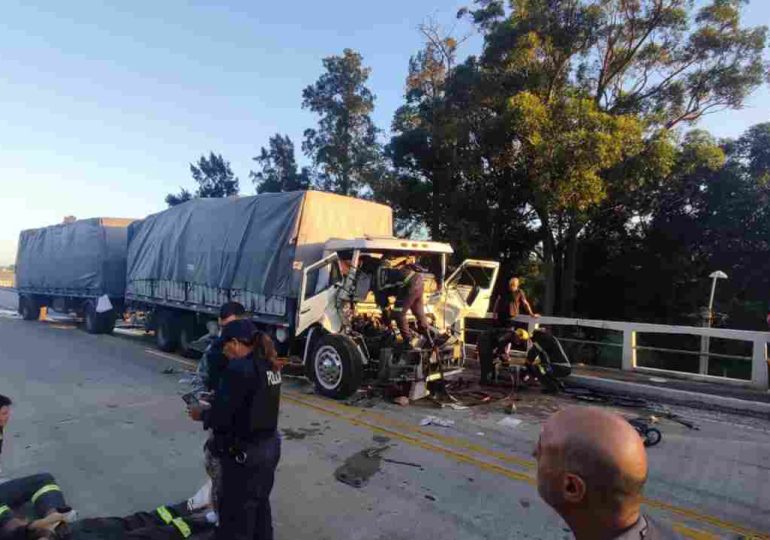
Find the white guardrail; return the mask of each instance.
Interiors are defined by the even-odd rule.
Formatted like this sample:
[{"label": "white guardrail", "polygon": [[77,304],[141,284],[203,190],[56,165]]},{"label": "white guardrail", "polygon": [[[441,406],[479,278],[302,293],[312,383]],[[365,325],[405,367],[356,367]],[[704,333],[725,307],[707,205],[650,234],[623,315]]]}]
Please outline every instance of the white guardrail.
[{"label": "white guardrail", "polygon": [[[563,326],[593,328],[614,331],[622,333],[622,370],[661,374],[669,373],[681,375],[688,378],[710,382],[749,383],[756,388],[768,389],[768,371],[770,367],[768,356],[768,342],[770,342],[770,332],[763,332],[716,328],[665,325],[659,324],[596,320],[545,316],[535,318],[528,316],[517,316],[516,321],[527,324],[530,332],[539,326],[551,327]],[[752,357],[744,356],[715,354],[708,352],[708,345],[705,350],[698,351],[637,346],[637,335],[644,333],[702,336],[702,340],[711,338],[728,339],[752,343]],[[678,371],[637,366],[637,350],[656,350],[664,352],[691,354],[700,357],[699,373],[687,373]],[[747,380],[708,375],[708,356],[728,357],[751,362],[751,380]]]}]

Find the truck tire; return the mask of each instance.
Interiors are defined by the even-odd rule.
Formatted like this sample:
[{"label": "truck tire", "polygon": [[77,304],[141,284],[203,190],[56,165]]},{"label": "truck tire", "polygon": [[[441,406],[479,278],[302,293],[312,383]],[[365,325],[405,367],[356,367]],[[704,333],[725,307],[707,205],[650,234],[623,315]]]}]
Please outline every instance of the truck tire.
[{"label": "truck tire", "polygon": [[179,331],[179,350],[181,355],[187,358],[195,359],[199,359],[202,355],[200,351],[196,350],[189,345],[200,337],[203,333],[202,331],[200,336],[197,331],[197,325],[194,316],[188,315],[180,318]]},{"label": "truck tire", "polygon": [[179,324],[179,317],[174,313],[170,311],[160,311],[156,316],[156,326],[155,330],[156,344],[159,349],[165,352],[173,352],[178,348],[180,335]]},{"label": "truck tire", "polygon": [[104,330],[104,323],[102,314],[97,313],[93,302],[87,301],[84,307],[85,330],[90,334],[101,334]]},{"label": "truck tire", "polygon": [[33,297],[26,296],[21,296],[19,300],[19,310],[20,314],[24,320],[29,321],[38,320],[40,315],[40,307]]},{"label": "truck tire", "polygon": [[316,390],[324,396],[336,399],[345,399],[357,391],[361,383],[363,374],[363,364],[360,351],[353,341],[344,335],[329,334],[322,337],[317,341],[310,358]]},{"label": "truck tire", "polygon": [[109,311],[98,315],[100,319],[101,329],[100,333],[107,334],[111,334],[115,328],[116,320],[116,315],[114,310]]}]

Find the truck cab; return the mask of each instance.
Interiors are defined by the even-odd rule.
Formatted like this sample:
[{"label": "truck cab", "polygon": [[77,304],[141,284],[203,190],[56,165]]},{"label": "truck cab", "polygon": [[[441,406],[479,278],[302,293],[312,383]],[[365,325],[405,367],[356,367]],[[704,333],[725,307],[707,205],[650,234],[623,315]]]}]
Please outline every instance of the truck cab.
[{"label": "truck cab", "polygon": [[[488,310],[499,269],[499,262],[467,259],[451,272],[447,273],[447,258],[454,253],[450,244],[430,241],[368,236],[354,239],[332,239],[325,243],[321,259],[303,270],[295,324],[295,335],[307,337],[303,361],[307,376],[315,382],[320,393],[335,398],[345,397],[356,391],[365,375],[373,376],[384,382],[402,381],[412,383],[417,390],[413,397],[424,395],[426,383],[462,368],[464,363],[464,319],[468,316],[484,316]],[[424,302],[431,328],[430,336],[422,336],[416,347],[408,352],[399,352],[400,337],[394,325],[383,320],[381,310],[374,298],[374,282],[377,269],[384,258],[414,256],[425,271],[423,277],[425,285]]]}]

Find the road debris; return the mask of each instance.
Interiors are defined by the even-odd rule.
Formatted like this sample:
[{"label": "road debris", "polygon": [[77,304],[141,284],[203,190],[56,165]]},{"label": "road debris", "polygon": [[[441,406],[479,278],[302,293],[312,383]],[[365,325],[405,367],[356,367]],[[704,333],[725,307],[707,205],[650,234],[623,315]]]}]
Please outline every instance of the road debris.
[{"label": "road debris", "polygon": [[173,374],[177,371],[172,367],[168,367],[164,369],[160,372],[163,374],[170,375],[168,374]]},{"label": "road debris", "polygon": [[433,416],[427,416],[420,421],[420,425],[423,426],[434,425],[444,427],[450,427],[454,425],[454,420],[445,419]]},{"label": "road debris", "polygon": [[515,418],[508,417],[504,417],[503,419],[497,422],[498,425],[509,428],[515,428],[524,422],[522,420]]},{"label": "road debris", "polygon": [[409,406],[410,402],[409,398],[405,396],[399,396],[395,398],[394,397],[393,402],[401,406]]},{"label": "road debris", "polygon": [[382,453],[391,447],[389,444],[385,446],[365,449],[346,459],[343,465],[336,469],[334,475],[337,480],[350,486],[356,488],[362,488],[369,480],[369,479],[381,469],[382,457]]},{"label": "road debris", "polygon": [[422,470],[424,470],[422,466],[421,465],[416,463],[403,461],[387,458],[383,458],[382,461],[388,463],[396,464],[413,467]]}]

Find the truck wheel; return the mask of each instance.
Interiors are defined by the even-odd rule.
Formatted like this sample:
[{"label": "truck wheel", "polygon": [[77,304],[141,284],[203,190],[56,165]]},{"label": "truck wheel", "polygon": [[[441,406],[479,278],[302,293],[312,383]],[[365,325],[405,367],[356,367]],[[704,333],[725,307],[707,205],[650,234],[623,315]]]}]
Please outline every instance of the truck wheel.
[{"label": "truck wheel", "polygon": [[180,334],[177,316],[173,313],[168,311],[163,311],[157,314],[157,322],[155,331],[157,348],[165,352],[174,352],[178,347]]},{"label": "truck wheel", "polygon": [[116,320],[116,314],[114,310],[110,310],[110,311],[97,315],[100,320],[101,329],[100,333],[107,334],[111,334],[115,328]]},{"label": "truck wheel", "polygon": [[313,375],[317,391],[325,396],[337,399],[344,399],[356,392],[361,383],[363,372],[363,365],[360,351],[351,339],[343,335],[328,334],[319,339],[311,356]]},{"label": "truck wheel", "polygon": [[85,327],[86,331],[90,334],[97,334],[102,333],[102,317],[97,313],[93,302],[88,301],[85,305],[84,309]]},{"label": "truck wheel", "polygon": [[40,313],[40,307],[37,303],[32,297],[26,296],[22,296],[19,301],[19,310],[23,320],[30,321],[39,319]]},{"label": "truck wheel", "polygon": [[191,343],[192,343],[201,336],[197,334],[197,325],[196,325],[194,316],[185,316],[180,319],[179,338],[179,349],[182,356],[193,359],[198,359],[202,356],[201,352],[191,347]]}]

